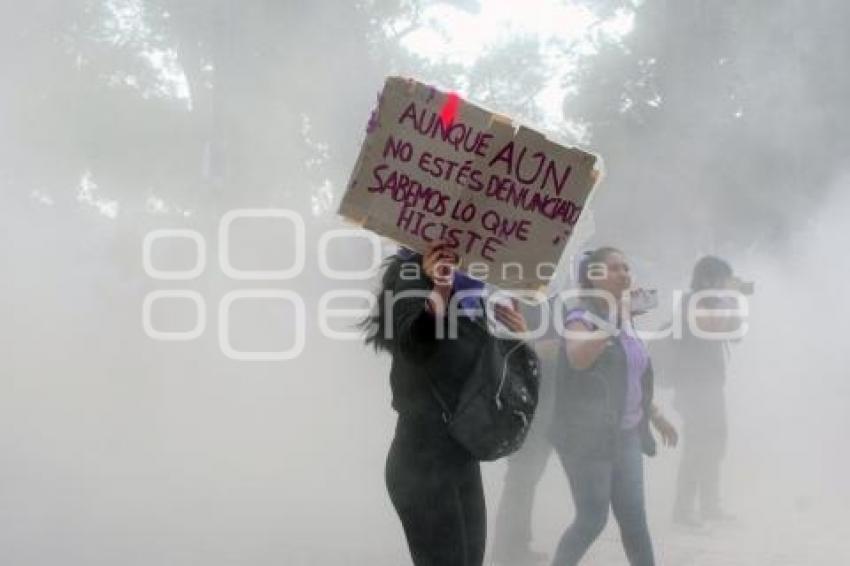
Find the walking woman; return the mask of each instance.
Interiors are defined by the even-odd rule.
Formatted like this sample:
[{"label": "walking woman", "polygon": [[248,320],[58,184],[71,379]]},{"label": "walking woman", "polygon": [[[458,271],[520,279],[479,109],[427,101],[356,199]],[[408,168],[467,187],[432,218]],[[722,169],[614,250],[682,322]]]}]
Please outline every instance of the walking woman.
[{"label": "walking woman", "polygon": [[647,350],[632,328],[630,290],[632,282],[628,264],[623,252],[604,246],[586,255],[579,267],[579,282],[582,288],[600,296],[583,297],[577,306],[567,312],[563,371],[557,381],[555,414],[549,434],[568,477],[575,507],[575,518],[560,540],[553,564],[559,566],[576,565],[604,528],[611,508],[618,523],[625,552],[631,566],[654,566],[653,549],[647,524],[644,497],[643,454],[655,455],[656,444],[650,431],[650,422],[668,445],[676,445],[678,433],[653,404],[653,374]]},{"label": "walking woman", "polygon": [[[459,299],[460,312],[454,337],[450,331],[438,336],[438,327],[446,328],[452,295],[460,291],[483,291],[483,284],[456,271],[457,256],[441,243],[430,248],[423,257],[404,248],[388,260],[376,311],[367,322],[369,343],[393,356],[390,374],[393,407],[398,413],[396,429],[386,463],[386,482],[391,501],[401,521],[415,566],[480,566],[483,562],[486,534],[486,511],[479,464],[468,451],[451,437],[442,418],[442,410],[431,389],[432,383],[448,406],[455,406],[461,390],[487,340],[496,340],[490,333],[481,331],[481,300],[473,296]],[[495,305],[495,318],[515,333],[526,330],[525,320],[515,307]]]}]

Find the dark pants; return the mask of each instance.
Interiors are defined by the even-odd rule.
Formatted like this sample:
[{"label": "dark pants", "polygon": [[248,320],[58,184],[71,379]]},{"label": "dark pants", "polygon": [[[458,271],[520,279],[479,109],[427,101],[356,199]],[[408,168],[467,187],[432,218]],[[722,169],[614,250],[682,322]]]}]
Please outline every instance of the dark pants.
[{"label": "dark pants", "polygon": [[582,459],[558,452],[568,477],[576,512],[573,522],[565,532],[558,546],[553,566],[576,565],[606,526],[610,507],[619,525],[622,540],[629,563],[633,566],[654,566],[653,550],[646,518],[644,494],[643,459],[639,432],[634,429],[623,433],[622,442],[614,460]]},{"label": "dark pants", "polygon": [[683,449],[680,463],[674,512],[674,516],[685,517],[694,513],[698,498],[701,512],[705,515],[718,512],[720,508],[719,484],[721,463],[725,453],[727,438],[727,429],[725,399],[722,389],[710,390],[706,389],[693,393],[678,393],[675,404],[683,419]]},{"label": "dark pants", "polygon": [[532,512],[536,488],[542,476],[552,450],[552,445],[544,434],[531,432],[527,438],[520,451],[509,458],[499,508],[497,514],[494,535],[494,557],[504,559],[518,553],[527,552],[530,548],[532,538],[531,527]]},{"label": "dark pants", "polygon": [[400,417],[386,463],[386,481],[390,497],[402,523],[413,561],[416,566],[481,566],[484,556],[486,533],[486,511],[479,464],[461,447],[446,434],[444,425],[440,421],[423,424],[409,423]]},{"label": "dark pants", "polygon": [[531,521],[536,488],[544,472],[553,448],[546,434],[551,422],[554,405],[555,362],[541,356],[543,367],[543,374],[537,410],[529,434],[520,450],[508,458],[503,490],[498,508],[494,532],[493,555],[495,559],[504,563],[510,563],[511,558],[529,552],[532,540]]}]

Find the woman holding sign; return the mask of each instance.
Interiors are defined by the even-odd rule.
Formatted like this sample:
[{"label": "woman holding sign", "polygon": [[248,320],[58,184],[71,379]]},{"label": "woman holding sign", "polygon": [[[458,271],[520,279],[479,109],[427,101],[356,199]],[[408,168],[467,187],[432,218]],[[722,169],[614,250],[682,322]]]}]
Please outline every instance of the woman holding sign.
[{"label": "woman holding sign", "polygon": [[[469,451],[450,435],[440,406],[435,400],[432,384],[450,406],[455,406],[463,385],[472,372],[488,340],[496,340],[491,334],[481,332],[481,295],[483,284],[456,271],[457,257],[444,243],[430,247],[424,257],[403,248],[388,260],[376,311],[366,322],[369,333],[367,342],[393,355],[390,377],[393,407],[398,413],[397,425],[386,463],[386,481],[391,501],[400,518],[414,564],[418,566],[481,566],[484,557],[486,530],[486,511],[479,464]],[[526,327],[523,316],[512,306],[496,305],[494,314],[499,321],[513,332],[522,333]],[[477,291],[477,296],[460,295],[456,336],[450,333],[438,338],[438,327],[445,328],[452,296],[460,291]]]},{"label": "woman holding sign", "polygon": [[550,437],[567,473],[576,511],[574,521],[561,538],[553,564],[559,566],[576,565],[606,525],[610,507],[614,513],[629,562],[632,566],[654,566],[653,549],[647,524],[644,499],[643,454],[654,455],[657,447],[650,431],[651,422],[667,445],[676,445],[678,433],[653,404],[653,373],[647,350],[632,328],[631,277],[625,255],[615,248],[604,247],[587,254],[579,265],[579,283],[586,292],[577,307],[567,311],[563,370],[557,381],[555,414],[550,430]]}]

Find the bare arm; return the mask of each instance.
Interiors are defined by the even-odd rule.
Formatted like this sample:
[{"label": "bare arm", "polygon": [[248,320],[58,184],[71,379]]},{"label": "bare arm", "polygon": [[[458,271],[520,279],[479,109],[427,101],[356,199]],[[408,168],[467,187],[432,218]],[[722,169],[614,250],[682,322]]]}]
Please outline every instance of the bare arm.
[{"label": "bare arm", "polygon": [[650,408],[650,421],[654,427],[659,433],[665,446],[675,447],[677,445],[679,436],[677,430],[673,424],[667,419],[656,405],[652,404]]},{"label": "bare arm", "polygon": [[457,265],[457,255],[447,249],[444,243],[437,243],[428,250],[423,258],[423,270],[428,278],[433,282],[433,289],[428,299],[428,307],[435,316],[442,317],[446,311],[452,289],[453,273]]}]

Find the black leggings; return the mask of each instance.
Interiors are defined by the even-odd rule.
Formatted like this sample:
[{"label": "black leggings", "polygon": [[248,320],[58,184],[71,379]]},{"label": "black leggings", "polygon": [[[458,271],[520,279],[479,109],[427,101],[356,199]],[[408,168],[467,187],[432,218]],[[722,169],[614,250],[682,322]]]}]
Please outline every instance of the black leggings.
[{"label": "black leggings", "polygon": [[391,500],[401,520],[413,561],[416,566],[481,566],[483,562],[486,536],[486,511],[479,464],[461,447],[445,433],[445,425],[441,422],[419,423],[413,424],[400,417],[386,463],[386,482]]}]

